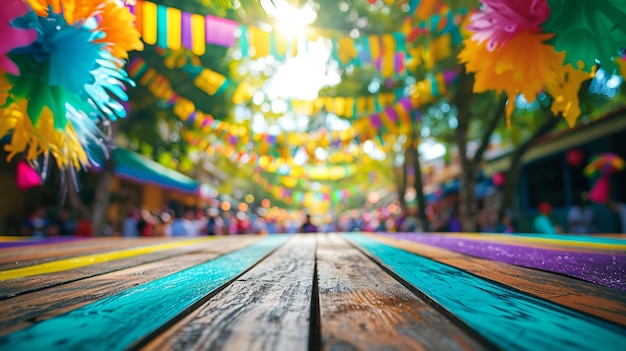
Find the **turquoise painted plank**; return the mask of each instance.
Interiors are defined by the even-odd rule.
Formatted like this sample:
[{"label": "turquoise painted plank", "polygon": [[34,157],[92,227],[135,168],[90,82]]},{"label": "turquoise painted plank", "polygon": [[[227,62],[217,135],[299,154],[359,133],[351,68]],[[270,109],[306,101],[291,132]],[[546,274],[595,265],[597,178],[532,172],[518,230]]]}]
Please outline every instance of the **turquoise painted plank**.
[{"label": "turquoise painted plank", "polygon": [[192,305],[248,268],[284,242],[288,236],[271,236],[253,245],[202,264],[106,298],[0,338],[0,350],[54,350],[87,349],[95,351],[123,350],[147,336]]},{"label": "turquoise painted plank", "polygon": [[623,350],[626,345],[626,329],[617,325],[505,287],[505,286],[481,279],[466,272],[382,243],[373,239],[357,234],[346,234],[347,238],[367,250],[404,279],[462,320],[474,330],[505,350],[538,350],[559,349],[571,351],[576,350]]}]

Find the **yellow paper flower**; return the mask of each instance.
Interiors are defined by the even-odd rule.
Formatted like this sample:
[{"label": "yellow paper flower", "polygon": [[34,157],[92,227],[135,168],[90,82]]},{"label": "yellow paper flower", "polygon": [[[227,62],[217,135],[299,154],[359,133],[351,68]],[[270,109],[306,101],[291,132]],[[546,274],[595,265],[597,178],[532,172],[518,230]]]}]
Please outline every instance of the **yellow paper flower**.
[{"label": "yellow paper flower", "polygon": [[0,106],[4,106],[9,95],[9,92],[12,86],[11,85],[8,81],[5,74],[0,74]]},{"label": "yellow paper flower", "polygon": [[570,127],[574,126],[581,112],[579,102],[578,93],[582,82],[592,78],[594,74],[580,70],[574,69],[570,63],[565,66],[561,66],[558,72],[557,80],[546,81],[546,90],[554,99],[551,106],[551,111],[556,115],[561,112]]},{"label": "yellow paper flower", "polygon": [[545,81],[558,81],[557,71],[562,65],[564,54],[556,52],[552,46],[544,43],[551,35],[535,33],[524,31],[510,40],[500,48],[491,52],[487,48],[486,43],[480,44],[470,39],[464,41],[465,47],[459,55],[460,62],[466,63],[466,71],[475,73],[475,79],[473,91],[477,93],[493,90],[499,93],[506,92],[510,102],[506,108],[507,116],[510,116],[514,108],[514,99],[519,94],[523,94],[528,101],[532,101],[543,89]]},{"label": "yellow paper flower", "polygon": [[620,76],[625,77],[626,75],[626,60],[622,57],[616,57],[615,59],[614,57],[614,62],[618,65],[619,71],[619,75],[622,75]]},{"label": "yellow paper flower", "polygon": [[88,157],[70,121],[68,121],[67,126],[64,130],[58,130],[54,128],[54,121],[52,113],[48,107],[44,107],[38,125],[34,126],[26,114],[27,101],[24,99],[5,108],[0,111],[0,136],[12,134],[10,143],[5,145],[5,149],[9,154],[6,160],[11,160],[16,154],[25,152],[26,160],[35,161],[41,155],[52,156],[56,161],[58,167],[62,169],[72,166],[77,169],[81,168],[88,164]]}]

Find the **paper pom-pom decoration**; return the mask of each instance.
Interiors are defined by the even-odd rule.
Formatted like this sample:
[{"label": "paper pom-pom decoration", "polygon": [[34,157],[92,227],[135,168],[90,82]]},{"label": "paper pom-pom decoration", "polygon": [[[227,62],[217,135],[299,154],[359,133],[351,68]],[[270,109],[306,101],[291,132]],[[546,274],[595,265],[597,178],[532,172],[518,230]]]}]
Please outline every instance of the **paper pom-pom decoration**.
[{"label": "paper pom-pom decoration", "polygon": [[[616,68],[613,59],[626,44],[626,7],[623,0],[604,0],[600,1],[578,0],[548,0],[551,10],[551,15],[544,25],[544,32],[549,33],[556,33],[552,40],[556,50],[566,54],[565,62],[591,73],[595,60],[599,60],[602,67],[610,73]],[[585,67],[579,66],[580,61]]]},{"label": "paper pom-pom decoration", "polygon": [[566,66],[556,67],[556,80],[546,81],[546,89],[553,98],[551,109],[552,113],[556,115],[560,113],[566,121],[570,127],[574,126],[581,112],[579,102],[578,94],[582,82],[591,79],[593,75],[584,71],[574,69],[570,63]]},{"label": "paper pom-pom decoration", "polygon": [[38,172],[25,161],[21,160],[17,165],[16,174],[16,184],[19,190],[24,191],[37,186],[42,185],[42,179]]},{"label": "paper pom-pom decoration", "polygon": [[542,23],[548,18],[550,11],[546,0],[482,0],[482,9],[471,17],[471,22],[468,28],[472,33],[472,40],[482,43],[486,41],[488,50],[493,51],[505,44],[514,37],[524,31],[535,32],[540,32]]},{"label": "paper pom-pom decoration", "polygon": [[[563,55],[555,52],[553,46],[543,43],[550,37],[544,34],[534,33],[526,31],[521,33],[510,40],[500,48],[492,52],[488,50],[486,43],[480,44],[470,39],[464,41],[465,47],[459,55],[460,62],[466,63],[466,71],[475,73],[474,92],[479,93],[494,89],[497,93],[506,92],[510,102],[519,94],[523,94],[528,101],[532,101],[543,89],[545,81],[558,81],[556,69],[562,66]],[[506,108],[507,116],[510,116],[514,108],[514,103],[509,103]]]},{"label": "paper pom-pom decoration", "polygon": [[33,41],[11,50],[8,56],[19,70],[20,74],[0,72],[0,99],[4,106],[0,111],[0,137],[11,135],[9,143],[5,146],[10,158],[19,153],[25,153],[26,160],[35,161],[41,157],[53,157],[60,168],[83,168],[93,163],[88,155],[91,148],[104,148],[104,138],[97,124],[104,119],[114,120],[119,117],[125,117],[127,111],[121,103],[127,100],[124,84],[132,84],[123,68],[124,59],[128,57],[127,50],[142,49],[139,33],[133,26],[134,17],[126,7],[114,0],[28,0],[31,10],[21,16],[10,20],[11,28],[22,31],[32,31],[37,34]]}]

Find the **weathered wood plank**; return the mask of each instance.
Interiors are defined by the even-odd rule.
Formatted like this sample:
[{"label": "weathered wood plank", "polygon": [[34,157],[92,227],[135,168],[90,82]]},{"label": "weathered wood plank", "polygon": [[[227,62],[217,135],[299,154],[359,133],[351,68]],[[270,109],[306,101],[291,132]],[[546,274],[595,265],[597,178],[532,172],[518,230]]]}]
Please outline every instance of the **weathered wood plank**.
[{"label": "weathered wood plank", "polygon": [[626,295],[621,291],[565,276],[518,266],[473,257],[447,250],[405,240],[400,240],[385,236],[375,235],[369,235],[375,239],[382,242],[466,271],[487,279],[500,282],[519,290],[586,313],[626,326]]},{"label": "weathered wood plank", "polygon": [[18,268],[81,255],[91,254],[114,250],[118,250],[142,246],[158,244],[173,241],[175,240],[167,240],[147,238],[146,239],[106,238],[107,239],[94,238],[60,244],[53,244],[39,245],[27,248],[21,247],[0,250],[0,271]]},{"label": "weathered wood plank", "polygon": [[173,349],[250,350],[306,350],[309,342],[309,321],[314,272],[316,239],[314,235],[293,236],[288,243],[216,295],[196,311],[147,345],[145,349]]},{"label": "weathered wood plank", "polygon": [[147,283],[171,274],[211,260],[219,256],[242,248],[260,241],[261,237],[235,237],[226,239],[214,241],[210,247],[200,252],[177,256],[138,266],[73,282],[59,286],[23,295],[0,301],[0,336],[7,334],[61,314],[98,300],[121,292],[139,285]]},{"label": "weathered wood plank", "polygon": [[341,349],[354,350],[476,350],[485,348],[457,326],[394,279],[368,258],[336,235],[324,235],[319,238],[317,258],[322,345],[322,349],[327,350]]},{"label": "weathered wood plank", "polygon": [[78,349],[87,347],[91,350],[124,350],[150,336],[204,302],[212,292],[236,277],[284,243],[286,236],[270,236],[255,244],[208,262],[139,286],[89,304],[69,312],[7,335],[0,338],[0,348],[10,350],[59,350]]},{"label": "weathered wood plank", "polygon": [[[0,289],[0,300],[14,296],[47,288],[97,275],[107,273],[141,264],[159,260],[169,257],[203,250],[211,246],[216,239],[212,238],[205,238],[197,240],[181,241],[177,242],[125,250],[102,253],[51,262],[33,267],[25,267],[20,269],[33,269],[22,276],[11,271],[0,272],[0,280],[3,280]],[[17,278],[6,280],[8,275],[17,275]]]},{"label": "weathered wood plank", "polygon": [[537,350],[554,348],[584,350],[621,350],[626,343],[626,328],[557,304],[522,293],[503,285],[479,278],[466,272],[385,244],[363,235],[346,235],[349,239],[397,274],[476,331],[503,349]]}]

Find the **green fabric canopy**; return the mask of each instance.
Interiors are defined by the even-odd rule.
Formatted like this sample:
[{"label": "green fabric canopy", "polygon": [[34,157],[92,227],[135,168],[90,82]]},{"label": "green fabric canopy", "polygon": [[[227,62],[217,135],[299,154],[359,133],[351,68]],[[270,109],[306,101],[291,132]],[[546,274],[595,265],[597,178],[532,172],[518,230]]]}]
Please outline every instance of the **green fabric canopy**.
[{"label": "green fabric canopy", "polygon": [[112,156],[115,166],[115,173],[119,176],[133,180],[142,183],[151,183],[162,187],[190,193],[195,193],[198,189],[199,183],[195,180],[174,170],[168,168],[148,158],[129,150],[119,148],[112,151]]}]

